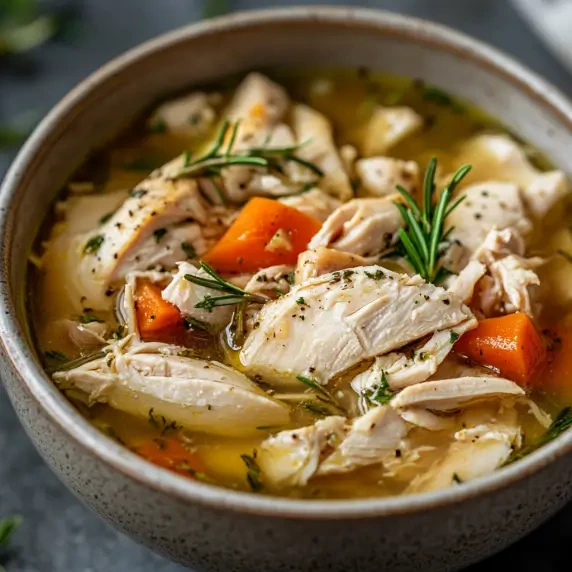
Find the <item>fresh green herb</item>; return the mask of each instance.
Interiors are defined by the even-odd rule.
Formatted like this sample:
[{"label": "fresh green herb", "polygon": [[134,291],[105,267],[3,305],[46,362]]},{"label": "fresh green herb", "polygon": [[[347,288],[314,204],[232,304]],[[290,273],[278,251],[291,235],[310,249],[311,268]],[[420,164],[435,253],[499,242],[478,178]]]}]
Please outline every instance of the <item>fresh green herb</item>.
[{"label": "fresh green herb", "polygon": [[297,304],[302,306],[303,305],[307,306],[307,303],[306,303],[304,298],[303,297],[299,297],[296,301]]},{"label": "fresh green herb", "polygon": [[276,288],[275,287],[274,292],[279,298],[284,296],[285,294],[278,289]]},{"label": "fresh green herb", "polygon": [[288,272],[286,280],[290,285],[294,285],[295,283],[295,272],[293,271],[289,273]]},{"label": "fresh green herb", "polygon": [[167,233],[167,229],[165,228],[158,228],[160,229],[156,229],[153,233],[156,243],[159,243],[162,239]]},{"label": "fresh green herb", "polygon": [[444,222],[448,215],[465,199],[464,195],[451,203],[452,196],[457,186],[472,168],[468,165],[462,166],[453,176],[450,182],[441,193],[435,206],[432,201],[436,190],[434,179],[437,167],[437,158],[432,158],[429,162],[425,173],[423,191],[423,205],[420,209],[412,195],[401,186],[397,184],[397,189],[405,201],[405,205],[399,202],[395,203],[408,229],[399,229],[400,242],[408,260],[418,274],[428,282],[437,283],[445,277],[450,271],[439,265],[440,247],[451,231],[444,232]]},{"label": "fresh green herb", "polygon": [[194,284],[225,293],[225,295],[217,296],[205,295],[202,300],[195,304],[195,308],[205,309],[210,312],[214,307],[238,304],[244,301],[248,302],[265,303],[270,300],[267,297],[250,293],[240,288],[225,280],[216,273],[213,268],[202,260],[198,265],[212,278],[206,278],[190,274],[185,274],[184,278]]},{"label": "fresh green herb", "polygon": [[522,458],[531,453],[538,448],[546,444],[555,439],[572,426],[572,407],[568,406],[561,410],[561,411],[542,437],[535,442],[523,447],[519,450],[513,452],[505,464],[509,464]]},{"label": "fresh green herb", "polygon": [[197,254],[195,250],[191,244],[187,242],[182,242],[181,244],[181,248],[185,254],[189,259],[197,258]]},{"label": "fresh green herb", "polygon": [[450,334],[450,344],[454,344],[458,339],[460,336],[461,335],[454,331],[451,331]]},{"label": "fresh green herb", "polygon": [[11,516],[0,520],[0,547],[7,547],[14,533],[22,523],[22,518],[19,516]]},{"label": "fresh green herb", "polygon": [[[233,147],[240,122],[232,124],[225,119],[214,143],[210,150],[195,160],[191,160],[189,153],[183,166],[174,178],[197,177],[209,177],[220,176],[222,168],[238,165],[267,168],[279,172],[283,171],[280,160],[300,164],[319,177],[323,176],[322,170],[314,164],[299,157],[295,153],[303,144],[285,147],[253,147],[249,149],[233,152]],[[226,140],[229,141],[224,152],[222,149]]]},{"label": "fresh green herb", "polygon": [[84,314],[80,315],[79,318],[79,322],[82,324],[87,324],[95,322],[98,323],[104,323],[104,320],[100,318],[89,312],[84,312]]},{"label": "fresh green herb", "polygon": [[161,119],[158,119],[153,122],[149,124],[148,125],[147,127],[150,132],[159,134],[164,133],[167,131],[167,125],[165,121]]},{"label": "fresh green herb", "polygon": [[559,249],[557,250],[557,254],[558,254],[567,260],[567,261],[572,263],[572,254],[570,254],[567,252],[561,249]]},{"label": "fresh green herb", "polygon": [[247,471],[246,475],[247,481],[254,492],[258,492],[262,489],[261,470],[256,460],[256,449],[252,456],[244,454],[240,456],[246,466]]},{"label": "fresh green herb", "polygon": [[460,484],[464,482],[463,481],[459,476],[457,473],[453,473],[452,479],[456,484]]},{"label": "fresh green herb", "polygon": [[307,377],[300,375],[299,375],[295,377],[299,381],[303,383],[309,387],[319,392],[323,392],[324,388],[319,385],[316,381]]},{"label": "fresh green herb", "polygon": [[148,191],[143,189],[139,189],[135,188],[130,191],[129,195],[134,198],[141,198],[146,195]]},{"label": "fresh green herb", "polygon": [[185,324],[189,327],[190,327],[204,331],[209,331],[209,325],[204,322],[196,319],[189,316],[188,316],[184,318],[184,320]]},{"label": "fresh green herb", "polygon": [[432,86],[426,86],[421,83],[422,91],[422,97],[425,101],[430,102],[442,107],[449,107],[456,113],[460,113],[464,111],[464,107],[449,94],[439,88]]},{"label": "fresh green herb", "polygon": [[99,225],[102,225],[108,222],[112,217],[114,213],[112,212],[111,212],[102,216],[99,220]]},{"label": "fresh green herb", "polygon": [[178,430],[180,427],[176,421],[169,421],[162,415],[156,415],[154,412],[154,408],[150,408],[148,414],[148,421],[150,425],[156,429],[161,430],[160,436],[162,437],[169,432]]},{"label": "fresh green herb", "polygon": [[[303,383],[318,393],[318,399],[322,400],[328,405],[335,408],[338,412],[342,410],[341,409],[337,401],[331,393],[324,387],[314,380],[310,378],[300,375],[296,376],[296,378],[299,381]],[[331,415],[332,413],[328,411],[328,415]]]},{"label": "fresh green herb", "polygon": [[101,235],[96,235],[90,238],[85,245],[83,251],[84,254],[93,254],[97,252],[100,248],[105,240],[105,236]]},{"label": "fresh green herb", "polygon": [[49,350],[44,352],[44,356],[48,359],[61,362],[64,363],[69,361],[69,357],[64,354],[64,353],[54,350]]},{"label": "fresh green herb", "polygon": [[373,404],[380,405],[384,405],[388,403],[393,396],[394,392],[390,388],[387,379],[385,371],[382,371],[381,379],[379,385],[374,389],[369,389],[365,390],[364,395],[369,402]]},{"label": "fresh green herb", "polygon": [[378,281],[384,278],[386,274],[381,270],[379,269],[374,272],[364,271],[366,276],[371,279]]},{"label": "fresh green herb", "polygon": [[332,412],[325,407],[317,403],[309,401],[300,401],[300,406],[308,411],[313,414],[322,417],[327,417],[332,415]]},{"label": "fresh green herb", "polygon": [[205,0],[204,4],[203,13],[203,17],[205,19],[214,17],[219,16],[227,12],[229,8],[228,4],[228,0]]}]

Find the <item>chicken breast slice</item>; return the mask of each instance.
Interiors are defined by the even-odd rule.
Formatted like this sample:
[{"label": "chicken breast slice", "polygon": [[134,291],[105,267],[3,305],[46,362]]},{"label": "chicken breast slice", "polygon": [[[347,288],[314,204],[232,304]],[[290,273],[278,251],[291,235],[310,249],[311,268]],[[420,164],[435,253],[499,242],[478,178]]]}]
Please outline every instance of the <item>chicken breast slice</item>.
[{"label": "chicken breast slice", "polygon": [[384,155],[392,147],[407,137],[418,131],[423,125],[423,118],[412,109],[408,107],[388,107],[378,106],[374,111],[367,125],[363,141],[362,150],[362,154],[367,157],[378,155]]},{"label": "chicken breast slice", "polygon": [[317,476],[349,472],[359,468],[382,462],[388,451],[394,451],[407,433],[407,426],[398,414],[389,407],[378,407],[351,422],[341,416],[332,416],[318,421],[313,425],[299,429],[283,431],[263,442],[258,452],[258,462],[263,474],[264,482],[276,488],[288,486],[305,486],[312,477]]},{"label": "chicken breast slice", "polygon": [[287,294],[263,307],[257,318],[258,325],[247,337],[240,355],[241,362],[248,371],[276,382],[297,383],[295,376],[304,375],[324,384],[338,374],[364,360],[388,353],[435,332],[458,326],[473,319],[472,313],[462,302],[442,288],[427,283],[418,276],[410,277],[375,265],[322,275],[296,286]]},{"label": "chicken breast slice", "polygon": [[287,265],[276,265],[261,270],[252,276],[246,284],[244,288],[247,292],[254,293],[260,293],[265,294],[278,292],[285,294],[290,290],[294,277],[294,267]]},{"label": "chicken breast slice", "polygon": [[367,260],[363,257],[355,255],[345,252],[320,246],[314,250],[308,250],[301,253],[298,258],[295,274],[295,283],[300,284],[312,278],[336,271],[367,265]]},{"label": "chicken breast slice", "polygon": [[371,256],[385,252],[398,241],[398,230],[403,227],[403,221],[394,201],[398,199],[400,195],[392,195],[382,198],[369,198],[353,199],[339,207],[327,218],[322,227],[311,240],[308,249],[316,249],[321,246],[327,247],[361,256]]},{"label": "chicken breast slice", "polygon": [[515,230],[507,229],[500,231],[493,229],[488,234],[483,243],[473,255],[473,259],[458,277],[457,282],[470,271],[470,267],[484,266],[486,272],[479,280],[479,287],[471,305],[483,315],[488,317],[500,314],[511,313],[519,311],[534,317],[534,309],[532,301],[535,287],[540,285],[540,280],[534,269],[544,263],[543,259],[535,257],[526,259],[520,255],[524,252],[524,240]]},{"label": "chicken breast slice", "polygon": [[281,203],[285,204],[313,217],[322,222],[326,220],[332,212],[342,205],[341,201],[317,188],[314,188],[309,191],[291,196],[278,199]]},{"label": "chicken breast slice", "polygon": [[466,257],[464,264],[472,253],[480,247],[490,230],[494,228],[515,230],[524,236],[532,230],[532,225],[526,214],[518,186],[515,183],[492,181],[476,183],[467,187],[462,191],[466,198],[447,218],[446,225],[448,229],[453,227],[450,238],[459,242],[466,250]]},{"label": "chicken breast slice", "polygon": [[270,398],[243,374],[221,363],[186,357],[187,349],[158,343],[146,343],[130,346],[128,338],[109,347],[107,355],[71,370],[54,373],[53,378],[62,389],[74,388],[86,393],[90,403],[105,403],[114,408],[143,419],[149,419],[151,415],[168,420],[185,429],[225,436],[252,436],[258,434],[257,426],[280,425],[288,422],[291,413],[286,406]]},{"label": "chicken breast slice", "polygon": [[414,195],[419,184],[419,168],[416,162],[386,157],[372,157],[358,160],[356,163],[356,172],[362,188],[366,194],[373,196],[381,197],[394,194],[396,190],[398,184],[407,190]]},{"label": "chicken breast slice", "polygon": [[217,306],[210,310],[195,307],[207,297],[220,296],[220,292],[191,282],[184,277],[190,275],[205,278],[210,278],[204,270],[199,269],[187,262],[180,262],[178,266],[178,270],[169,284],[162,292],[162,298],[177,307],[183,316],[192,318],[210,326],[220,329],[228,324],[232,316],[234,306]]},{"label": "chicken breast slice", "polygon": [[412,407],[421,408],[437,411],[450,411],[463,408],[473,402],[494,399],[521,397],[525,395],[524,390],[510,380],[498,377],[466,377],[423,382],[405,388],[390,401],[391,406],[398,410]]},{"label": "chicken breast slice", "polygon": [[491,473],[503,465],[508,459],[514,448],[519,447],[521,443],[521,432],[516,411],[512,408],[500,407],[495,408],[487,407],[472,408],[462,415],[461,422],[465,428],[455,433],[453,441],[443,456],[421,475],[412,481],[406,492],[425,492],[455,486]]},{"label": "chicken breast slice", "polygon": [[292,109],[291,121],[297,141],[301,146],[296,154],[303,159],[315,164],[323,171],[324,175],[320,181],[320,188],[329,194],[343,201],[350,199],[353,193],[349,178],[343,164],[334,141],[332,127],[329,121],[325,116],[308,106],[301,104],[295,104]]},{"label": "chicken breast slice", "polygon": [[148,121],[149,129],[156,131],[165,131],[193,137],[200,137],[206,135],[212,128],[217,117],[217,113],[211,104],[212,97],[203,92],[194,92],[163,103],[154,111]]},{"label": "chicken breast slice", "polygon": [[430,378],[449,354],[458,338],[467,331],[477,326],[476,318],[466,320],[457,326],[434,333],[429,340],[418,349],[399,352],[393,352],[376,358],[374,364],[353,379],[350,385],[366,403],[360,403],[361,409],[368,409],[369,403],[365,396],[376,390],[384,377],[391,390],[399,390],[414,384],[420,383]]},{"label": "chicken breast slice", "polygon": [[332,453],[323,460],[316,473],[317,476],[349,472],[370,465],[381,463],[389,451],[393,452],[398,448],[401,441],[408,433],[407,425],[399,415],[388,406],[380,406],[372,409],[353,421],[345,437]]},{"label": "chicken breast slice", "polygon": [[560,201],[571,191],[565,174],[561,171],[557,170],[544,173],[532,166],[521,146],[507,135],[494,135],[487,134],[474,137],[462,146],[458,159],[459,163],[468,163],[472,165],[472,171],[468,178],[473,181],[494,180],[504,182],[511,182],[517,185],[522,193],[522,198],[530,214],[536,219],[541,219]]},{"label": "chicken breast slice", "polygon": [[341,441],[345,434],[345,428],[346,418],[339,416],[331,416],[318,421],[313,425],[293,430],[283,431],[267,439],[262,443],[257,452],[257,460],[263,476],[264,482],[274,487],[304,486],[316,472],[325,453]]}]

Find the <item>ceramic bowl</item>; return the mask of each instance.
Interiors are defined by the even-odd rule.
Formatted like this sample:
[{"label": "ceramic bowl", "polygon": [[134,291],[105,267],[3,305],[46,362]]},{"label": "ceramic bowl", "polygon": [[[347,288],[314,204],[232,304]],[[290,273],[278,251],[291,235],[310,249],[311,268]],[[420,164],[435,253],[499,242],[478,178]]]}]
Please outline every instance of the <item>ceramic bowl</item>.
[{"label": "ceramic bowl", "polygon": [[108,141],[155,101],[176,92],[235,73],[278,65],[367,67],[393,74],[419,78],[475,103],[546,153],[559,168],[572,172],[572,107],[568,101],[546,82],[501,53],[463,35],[434,24],[384,12],[333,8],[295,8],[233,15],[184,28],[147,43],[114,60],[74,89],[44,120],[22,150],[6,178],[0,196],[0,221],[2,377],[17,413],[43,458],[80,498],[113,525],[158,552],[184,564],[209,571],[332,571],[451,570],[475,562],[509,545],[549,517],[572,496],[572,432],[564,435],[534,454],[487,477],[446,490],[428,494],[364,500],[323,501],[279,499],[227,490],[182,478],[145,462],[93,428],[60,394],[41,367],[32,341],[26,308],[27,256],[41,223],[62,184],[93,148]]}]

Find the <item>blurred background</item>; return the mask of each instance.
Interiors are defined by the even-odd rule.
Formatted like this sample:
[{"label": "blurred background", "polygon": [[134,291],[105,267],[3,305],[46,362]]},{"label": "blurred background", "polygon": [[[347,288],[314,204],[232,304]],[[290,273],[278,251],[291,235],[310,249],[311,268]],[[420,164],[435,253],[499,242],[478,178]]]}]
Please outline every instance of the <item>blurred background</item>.
[{"label": "blurred background", "polygon": [[[378,0],[362,1],[194,0],[0,0],[0,180],[20,146],[36,123],[71,88],[107,61],[135,45],[171,29],[225,12],[291,5],[340,4],[392,10],[438,21],[473,35],[513,55],[572,96],[572,0]],[[0,571],[17,572],[176,572],[184,569],[151,553],[110,528],[76,500],[44,465],[22,430],[0,386]],[[562,563],[569,559],[567,541],[572,541],[572,505],[514,547],[469,570],[476,572],[510,566],[522,571],[562,569]],[[9,547],[3,545],[1,520],[12,515],[21,515],[22,523],[14,533]]]}]

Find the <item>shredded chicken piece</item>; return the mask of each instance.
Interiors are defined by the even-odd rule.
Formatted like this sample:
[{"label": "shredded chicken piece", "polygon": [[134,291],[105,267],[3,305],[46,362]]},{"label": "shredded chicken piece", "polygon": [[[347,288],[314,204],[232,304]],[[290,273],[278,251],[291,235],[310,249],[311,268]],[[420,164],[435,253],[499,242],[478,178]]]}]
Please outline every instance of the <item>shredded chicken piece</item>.
[{"label": "shredded chicken piece", "polygon": [[384,198],[358,199],[353,199],[336,209],[327,219],[320,230],[312,239],[308,246],[310,250],[323,246],[366,257],[384,253],[398,241],[397,231],[403,227],[403,221],[399,212],[393,201],[397,199],[400,195],[392,195]]},{"label": "shredded chicken piece", "polygon": [[314,250],[308,250],[301,253],[298,258],[295,274],[295,280],[296,284],[300,284],[311,278],[336,271],[367,265],[367,260],[363,257],[340,251],[320,246]]},{"label": "shredded chicken piece", "polygon": [[461,301],[442,288],[427,283],[418,276],[410,277],[375,265],[327,274],[307,281],[294,287],[288,294],[263,306],[257,318],[259,326],[248,335],[240,355],[241,362],[248,371],[276,382],[297,383],[295,375],[305,375],[325,384],[331,378],[364,360],[396,350],[429,334],[474,321],[472,313]]},{"label": "shredded chicken piece", "polygon": [[287,197],[280,198],[279,201],[300,211],[322,222],[326,220],[332,212],[341,206],[342,202],[318,189],[317,187],[306,192]]},{"label": "shredded chicken piece", "polygon": [[63,389],[72,387],[86,393],[90,403],[106,403],[112,407],[143,419],[165,419],[164,424],[174,422],[185,429],[234,437],[256,435],[258,426],[286,424],[289,419],[289,408],[270,398],[243,374],[221,363],[186,357],[188,350],[180,347],[157,343],[142,343],[130,345],[133,338],[129,337],[108,347],[108,354],[69,371],[55,372],[54,379]]},{"label": "shredded chicken piece", "polygon": [[385,196],[394,194],[396,190],[398,184],[414,195],[419,182],[419,168],[416,162],[412,161],[405,161],[388,157],[372,157],[358,160],[356,164],[356,171],[363,189],[368,195],[377,196]]},{"label": "shredded chicken piece", "polygon": [[383,155],[392,147],[421,128],[423,124],[423,118],[412,109],[408,107],[386,107],[378,106],[375,110],[367,126],[364,138],[362,151],[365,156]]}]

